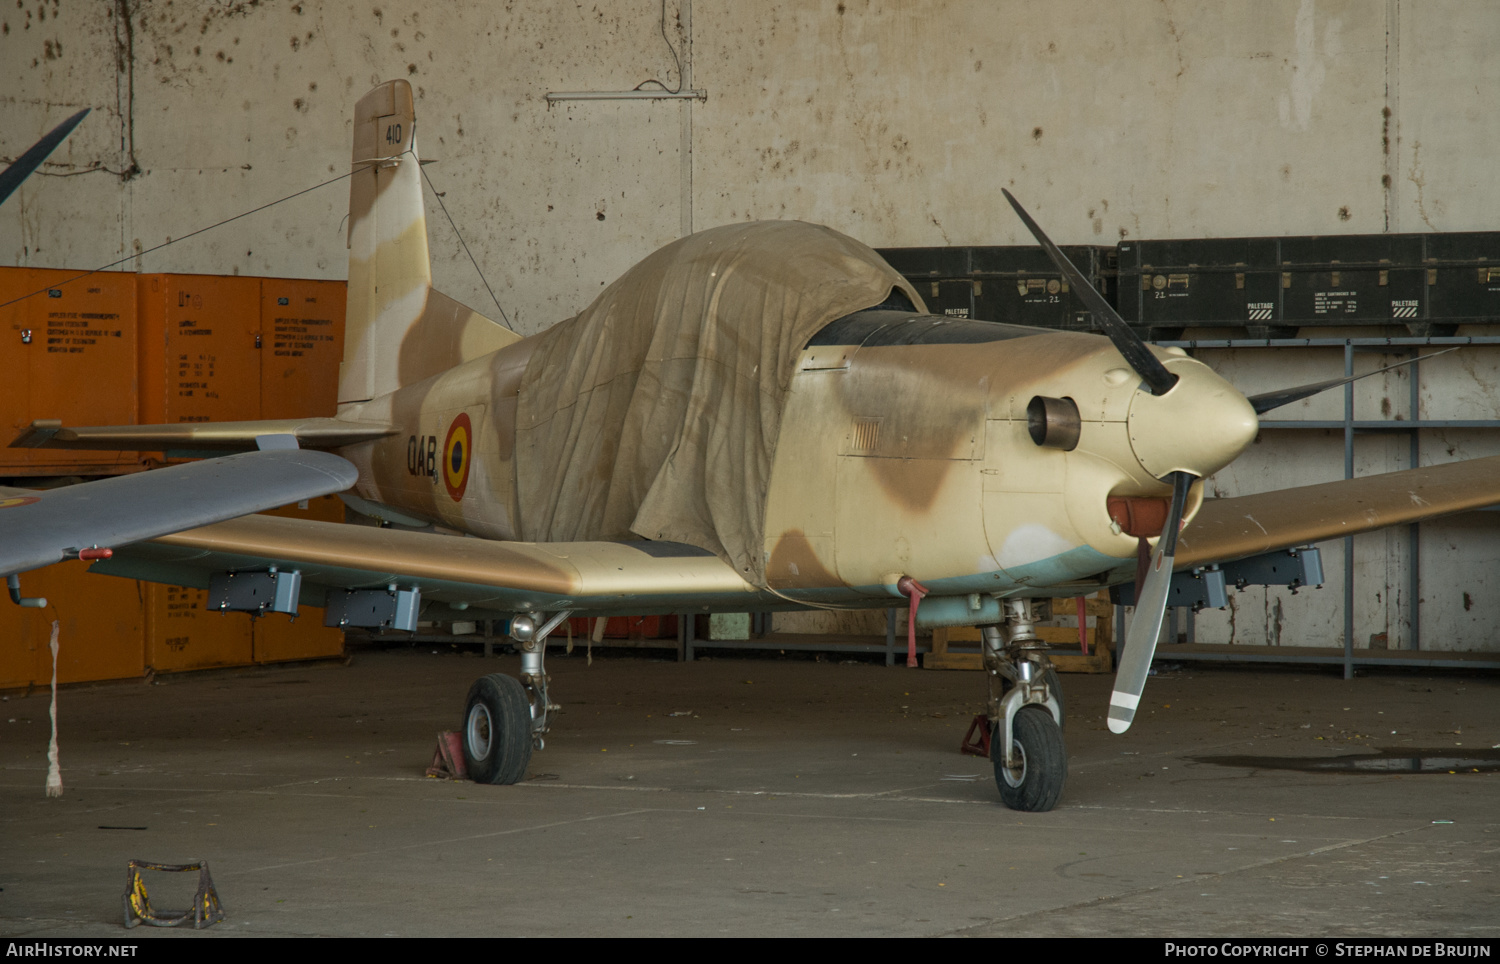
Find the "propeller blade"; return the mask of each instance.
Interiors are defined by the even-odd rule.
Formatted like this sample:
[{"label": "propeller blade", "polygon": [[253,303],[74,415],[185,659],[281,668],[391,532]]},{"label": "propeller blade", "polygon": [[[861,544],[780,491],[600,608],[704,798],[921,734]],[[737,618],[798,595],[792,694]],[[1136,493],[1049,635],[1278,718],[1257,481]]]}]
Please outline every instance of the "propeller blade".
[{"label": "propeller blade", "polygon": [[1129,627],[1123,654],[1120,660],[1108,713],[1108,727],[1114,734],[1124,733],[1132,723],[1149,671],[1168,600],[1177,539],[1189,490],[1196,477],[1186,472],[1174,472],[1169,477],[1173,484],[1173,496],[1166,523],[1154,553],[1144,586],[1137,596],[1134,616]]},{"label": "propeller blade", "polygon": [[71,132],[91,110],[86,107],[58,125],[22,155],[0,174],[0,203],[4,202],[32,172]]},{"label": "propeller blade", "polygon": [[1284,405],[1369,376],[1385,372],[1457,350],[1457,346],[1435,353],[1410,359],[1367,373],[1336,378],[1309,384],[1259,394],[1248,398],[1255,411],[1259,415]]},{"label": "propeller blade", "polygon": [[1048,256],[1068,280],[1073,290],[1084,302],[1096,320],[1133,370],[1139,375],[1155,395],[1162,395],[1176,383],[1178,377],[1169,372],[1087,279],[1046,235],[1008,190],[1002,189],[1002,193]]}]

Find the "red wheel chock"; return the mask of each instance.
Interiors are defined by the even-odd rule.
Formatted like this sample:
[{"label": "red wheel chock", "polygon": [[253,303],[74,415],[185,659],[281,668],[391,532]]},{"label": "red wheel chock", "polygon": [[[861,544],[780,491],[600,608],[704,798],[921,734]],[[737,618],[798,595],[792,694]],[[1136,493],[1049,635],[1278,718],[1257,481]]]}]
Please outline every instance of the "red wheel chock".
[{"label": "red wheel chock", "polygon": [[991,750],[991,723],[987,714],[976,714],[961,744],[960,750],[962,754],[989,758]]},{"label": "red wheel chock", "polygon": [[438,741],[432,762],[425,774],[430,777],[460,780],[468,779],[467,771],[459,735],[453,731],[445,731],[438,734]]}]

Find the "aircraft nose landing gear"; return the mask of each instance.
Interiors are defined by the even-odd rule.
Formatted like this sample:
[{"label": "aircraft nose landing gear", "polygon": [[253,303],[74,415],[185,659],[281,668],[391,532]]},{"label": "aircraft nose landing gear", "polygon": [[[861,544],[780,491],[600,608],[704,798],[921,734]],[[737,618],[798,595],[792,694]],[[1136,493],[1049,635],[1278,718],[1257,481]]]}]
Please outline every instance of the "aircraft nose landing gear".
[{"label": "aircraft nose landing gear", "polygon": [[476,680],[468,694],[462,731],[462,746],[468,772],[476,782],[507,785],[516,783],[523,777],[533,750],[544,748],[544,736],[549,728],[549,714],[561,707],[549,702],[547,690],[548,678],[544,668],[546,637],[570,614],[566,611],[554,614],[538,628],[539,615],[525,615],[512,618],[510,634],[522,650],[521,680],[501,674],[492,674]]},{"label": "aircraft nose landing gear", "polygon": [[1034,630],[1032,600],[1005,600],[1006,622],[1001,626],[982,626],[983,656],[990,686],[989,715],[992,724],[991,753],[997,786],[1003,803],[1011,809],[1030,812],[1051,811],[1061,794],[1067,775],[1067,757],[1062,735],[1062,701],[1057,677]]},{"label": "aircraft nose landing gear", "polygon": [[[1067,776],[1066,750],[1060,730],[1045,708],[1034,705],[1021,707],[1012,720],[1012,751],[1009,762],[1002,756],[994,756],[994,767],[997,785],[1003,804],[1012,809],[1029,812],[1051,811],[1060,796]],[[1000,749],[998,741],[1001,724],[996,723],[996,737],[992,739],[992,754]]]}]

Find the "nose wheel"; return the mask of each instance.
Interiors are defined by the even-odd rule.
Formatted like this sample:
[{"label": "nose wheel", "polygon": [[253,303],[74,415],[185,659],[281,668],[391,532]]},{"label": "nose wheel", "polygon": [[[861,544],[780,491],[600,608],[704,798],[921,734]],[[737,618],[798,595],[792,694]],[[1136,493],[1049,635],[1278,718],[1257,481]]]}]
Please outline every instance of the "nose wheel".
[{"label": "nose wheel", "polygon": [[1067,777],[1067,756],[1061,730],[1048,710],[1038,705],[1026,705],[1017,711],[1012,722],[1012,753],[1009,761],[1004,758],[1002,724],[996,722],[991,744],[996,784],[1002,801],[1008,808],[1026,812],[1042,812],[1052,810],[1061,795]]},{"label": "nose wheel", "polygon": [[981,627],[983,660],[989,677],[990,754],[1002,803],[1012,809],[1028,812],[1051,811],[1060,798],[1067,777],[1067,756],[1062,734],[1063,712],[1061,686],[1033,624],[1039,615],[1032,599],[1007,599],[1003,601],[1005,622]]}]

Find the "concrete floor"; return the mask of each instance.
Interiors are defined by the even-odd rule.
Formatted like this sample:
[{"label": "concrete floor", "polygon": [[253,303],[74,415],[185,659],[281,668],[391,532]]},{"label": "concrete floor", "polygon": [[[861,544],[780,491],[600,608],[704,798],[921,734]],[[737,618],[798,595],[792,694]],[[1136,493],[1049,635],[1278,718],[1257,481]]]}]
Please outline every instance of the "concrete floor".
[{"label": "concrete floor", "polygon": [[[136,929],[130,937],[181,939],[243,935],[687,935],[1500,936],[1500,699],[1500,676],[1382,674],[1347,682],[1330,673],[1190,667],[1153,678],[1134,729],[1114,738],[1102,722],[1111,677],[1065,676],[1071,772],[1060,807],[1043,815],[1002,809],[988,762],[957,753],[959,738],[983,696],[980,674],[801,660],[715,658],[682,665],[636,655],[548,658],[555,696],[566,708],[522,785],[498,788],[423,778],[439,730],[456,727],[467,686],[484,671],[516,672],[516,660],[420,649],[362,652],[350,663],[275,667],[65,689],[58,700],[64,796],[45,798],[48,696],[11,694],[0,709],[0,932],[7,936],[118,937],[126,860],[209,861],[228,919],[205,932]],[[1383,747],[1469,755],[1463,773],[1331,773],[1194,759],[1227,756],[1317,760]],[[153,889],[157,905],[186,904],[184,880]]]}]

